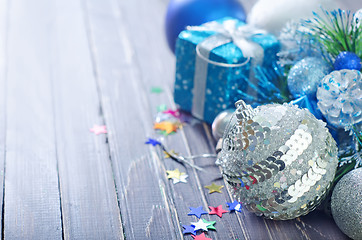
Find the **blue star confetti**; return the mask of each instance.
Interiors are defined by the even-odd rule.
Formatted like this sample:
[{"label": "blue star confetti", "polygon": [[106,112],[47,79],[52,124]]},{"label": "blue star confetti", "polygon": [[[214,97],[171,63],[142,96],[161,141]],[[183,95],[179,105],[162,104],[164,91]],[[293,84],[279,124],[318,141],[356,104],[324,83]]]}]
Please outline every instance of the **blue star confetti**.
[{"label": "blue star confetti", "polygon": [[182,225],[183,229],[184,227],[185,229],[183,232],[183,234],[187,234],[190,233],[194,235],[196,235],[195,227],[191,225]]},{"label": "blue star confetti", "polygon": [[150,138],[148,138],[148,140],[144,143],[147,144],[151,144],[153,146],[161,145],[162,144],[158,141],[154,139]]},{"label": "blue star confetti", "polygon": [[241,212],[242,207],[241,203],[235,200],[233,200],[235,201],[231,203],[227,202],[228,208],[229,206],[229,211],[236,211]]},{"label": "blue star confetti", "polygon": [[191,211],[187,214],[190,215],[194,215],[199,218],[200,218],[202,214],[208,214],[208,212],[204,211],[202,208],[202,206],[200,206],[196,208],[190,207],[189,208]]}]

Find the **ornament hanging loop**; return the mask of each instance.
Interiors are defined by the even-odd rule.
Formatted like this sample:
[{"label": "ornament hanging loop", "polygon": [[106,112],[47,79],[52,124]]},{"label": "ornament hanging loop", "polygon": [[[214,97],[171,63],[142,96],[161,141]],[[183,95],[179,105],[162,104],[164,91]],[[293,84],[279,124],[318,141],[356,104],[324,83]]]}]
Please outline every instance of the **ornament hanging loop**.
[{"label": "ornament hanging loop", "polygon": [[235,112],[236,118],[240,121],[244,119],[248,119],[252,116],[254,111],[252,107],[244,102],[243,100],[239,100],[235,103],[235,107],[237,108]]}]

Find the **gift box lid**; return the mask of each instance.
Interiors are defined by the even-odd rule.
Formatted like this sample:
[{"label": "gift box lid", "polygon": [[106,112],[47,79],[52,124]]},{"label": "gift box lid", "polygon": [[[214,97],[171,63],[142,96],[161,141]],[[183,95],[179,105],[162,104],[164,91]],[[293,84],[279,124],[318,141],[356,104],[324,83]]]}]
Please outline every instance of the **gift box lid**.
[{"label": "gift box lid", "polygon": [[[241,49],[232,42],[230,42],[223,45],[217,47],[213,49],[210,53],[210,60],[218,61],[222,63],[235,64],[242,63],[246,61],[247,59],[244,55]],[[264,56],[268,56],[269,59],[271,55],[276,55],[280,48],[279,42],[275,36],[266,32],[263,34],[255,34],[250,37],[250,40],[256,43],[261,46],[264,50]],[[209,37],[219,33],[215,31],[202,31],[188,30],[186,29],[179,34],[177,44],[182,44],[183,41],[186,41],[196,46],[202,42]],[[237,19],[229,17],[227,17],[214,21],[223,24],[225,21],[232,20],[236,22],[236,27],[240,27],[246,25],[245,23]],[[266,57],[264,60],[266,63],[271,62]],[[203,26],[207,23],[200,25]]]}]

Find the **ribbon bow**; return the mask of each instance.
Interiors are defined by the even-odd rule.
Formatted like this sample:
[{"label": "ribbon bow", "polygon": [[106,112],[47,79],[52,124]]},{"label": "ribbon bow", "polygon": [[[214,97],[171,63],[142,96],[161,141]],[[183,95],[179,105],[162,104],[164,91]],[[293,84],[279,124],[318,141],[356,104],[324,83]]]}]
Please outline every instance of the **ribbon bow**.
[{"label": "ribbon bow", "polygon": [[[225,21],[221,23],[214,21],[206,23],[200,26],[188,26],[186,30],[197,31],[213,31],[219,33],[215,37],[215,39],[218,39],[218,42],[223,41],[223,44],[217,44],[215,40],[214,46],[219,46],[227,43],[232,41],[242,52],[244,57],[248,58],[246,63],[253,57],[257,63],[262,61],[264,57],[264,51],[262,47],[258,44],[252,41],[251,38],[252,37],[259,34],[266,34],[266,31],[257,28],[251,25],[246,24],[241,26],[237,26],[237,20],[230,19]],[[198,45],[202,48],[203,42]],[[215,64],[214,62],[211,63]]]}]

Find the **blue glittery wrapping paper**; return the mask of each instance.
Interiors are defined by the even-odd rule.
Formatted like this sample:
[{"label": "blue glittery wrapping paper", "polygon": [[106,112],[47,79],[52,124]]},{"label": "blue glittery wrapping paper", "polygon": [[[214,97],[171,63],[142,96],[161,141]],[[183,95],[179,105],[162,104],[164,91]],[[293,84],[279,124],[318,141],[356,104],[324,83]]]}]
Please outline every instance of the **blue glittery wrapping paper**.
[{"label": "blue glittery wrapping paper", "polygon": [[[262,65],[257,65],[251,68],[252,60],[242,67],[222,67],[208,63],[206,82],[204,110],[203,120],[211,124],[217,114],[226,109],[230,108],[234,108],[234,104],[237,100],[242,99],[247,103],[253,106],[274,101],[277,99],[281,99],[278,87],[278,76],[275,70],[277,59],[276,55],[279,51],[280,45],[276,37],[270,34],[258,34],[251,37],[252,41],[260,45],[264,50],[264,57]],[[185,30],[179,34],[176,46],[176,76],[174,92],[174,99],[181,109],[188,112],[192,111],[193,94],[198,94],[193,91],[195,78],[196,46],[209,37],[218,33],[211,31],[195,31]],[[242,51],[232,42],[215,48],[210,52],[209,59],[216,62],[234,64],[245,62],[247,58],[244,57]],[[252,70],[254,75],[253,81],[248,80]],[[221,23],[232,18],[224,18],[217,21]],[[245,23],[238,21],[238,26],[244,25]]]}]

